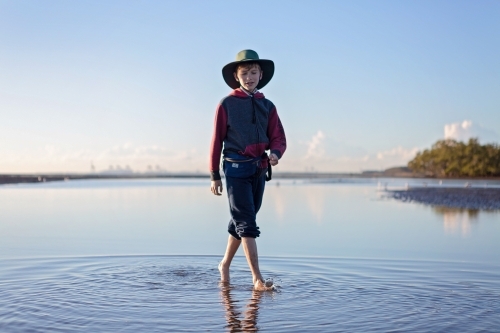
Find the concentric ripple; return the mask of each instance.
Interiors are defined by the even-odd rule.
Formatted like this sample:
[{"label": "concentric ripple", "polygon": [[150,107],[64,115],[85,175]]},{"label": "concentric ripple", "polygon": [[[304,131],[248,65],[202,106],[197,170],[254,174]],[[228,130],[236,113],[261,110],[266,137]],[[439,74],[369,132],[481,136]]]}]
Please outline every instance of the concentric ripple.
[{"label": "concentric ripple", "polygon": [[220,285],[217,267],[219,258],[208,256],[134,256],[129,257],[104,257],[2,260],[0,280],[0,332],[199,332],[203,331],[224,332],[375,332],[498,332],[500,325],[500,270],[498,266],[475,263],[356,259],[308,258],[262,258],[261,262],[265,276],[280,282],[275,292],[253,292],[251,278],[243,257],[236,258],[231,272],[232,280],[229,286]]}]

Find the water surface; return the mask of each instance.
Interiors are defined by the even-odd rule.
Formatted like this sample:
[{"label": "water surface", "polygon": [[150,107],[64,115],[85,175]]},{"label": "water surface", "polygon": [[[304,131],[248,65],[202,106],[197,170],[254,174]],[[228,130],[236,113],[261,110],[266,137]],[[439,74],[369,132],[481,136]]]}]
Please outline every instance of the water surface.
[{"label": "water surface", "polygon": [[7,332],[166,332],[232,331],[301,332],[378,332],[382,331],[443,332],[497,332],[500,325],[500,216],[498,212],[457,210],[400,202],[384,198],[382,188],[404,186],[406,181],[377,180],[287,181],[272,182],[266,190],[263,207],[257,218],[262,234],[258,242],[264,276],[274,278],[278,287],[274,292],[256,293],[252,291],[250,274],[242,254],[235,259],[230,287],[219,286],[216,266],[223,253],[227,236],[225,229],[229,216],[226,197],[213,197],[206,182],[198,180],[101,180],[0,186],[0,332]]}]

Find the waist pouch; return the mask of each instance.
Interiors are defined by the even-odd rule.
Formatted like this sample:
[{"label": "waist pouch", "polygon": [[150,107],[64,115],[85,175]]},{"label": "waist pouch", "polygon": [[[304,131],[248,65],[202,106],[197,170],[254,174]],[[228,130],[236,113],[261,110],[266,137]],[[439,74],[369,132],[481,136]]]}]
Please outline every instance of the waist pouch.
[{"label": "waist pouch", "polygon": [[[223,161],[223,166],[224,174],[229,177],[238,178],[245,178],[250,177],[254,175],[260,176],[264,170],[260,167],[262,158],[267,158],[267,154],[264,153],[262,156],[251,158],[236,154],[229,154],[224,156]],[[266,181],[270,179],[270,173],[266,179]],[[269,163],[268,172],[271,165]]]}]

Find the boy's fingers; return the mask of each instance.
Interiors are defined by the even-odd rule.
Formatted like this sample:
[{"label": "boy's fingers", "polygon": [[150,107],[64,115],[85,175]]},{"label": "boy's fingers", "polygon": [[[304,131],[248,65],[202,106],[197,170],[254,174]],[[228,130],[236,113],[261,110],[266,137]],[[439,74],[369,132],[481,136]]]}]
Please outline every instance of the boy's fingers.
[{"label": "boy's fingers", "polygon": [[218,185],[211,187],[211,192],[215,195],[216,195],[220,196],[222,192],[222,185]]}]

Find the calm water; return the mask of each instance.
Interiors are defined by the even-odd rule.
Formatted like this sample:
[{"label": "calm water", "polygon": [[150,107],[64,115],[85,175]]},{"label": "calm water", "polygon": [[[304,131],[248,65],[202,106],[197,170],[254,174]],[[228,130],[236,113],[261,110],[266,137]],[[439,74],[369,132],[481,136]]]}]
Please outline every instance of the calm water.
[{"label": "calm water", "polygon": [[219,287],[216,266],[224,250],[227,236],[225,229],[229,217],[226,197],[214,197],[203,180],[144,180],[78,181],[0,187],[0,332],[166,332],[187,331],[348,332],[410,331],[415,332],[500,332],[500,212],[446,210],[385,199],[381,188],[405,186],[405,180],[359,180],[313,183],[303,181],[274,181],[268,186],[259,219],[262,234],[258,241],[262,269],[266,277],[273,277],[278,286],[275,292],[257,293],[252,291],[249,272],[244,257],[235,258],[231,287]]}]

